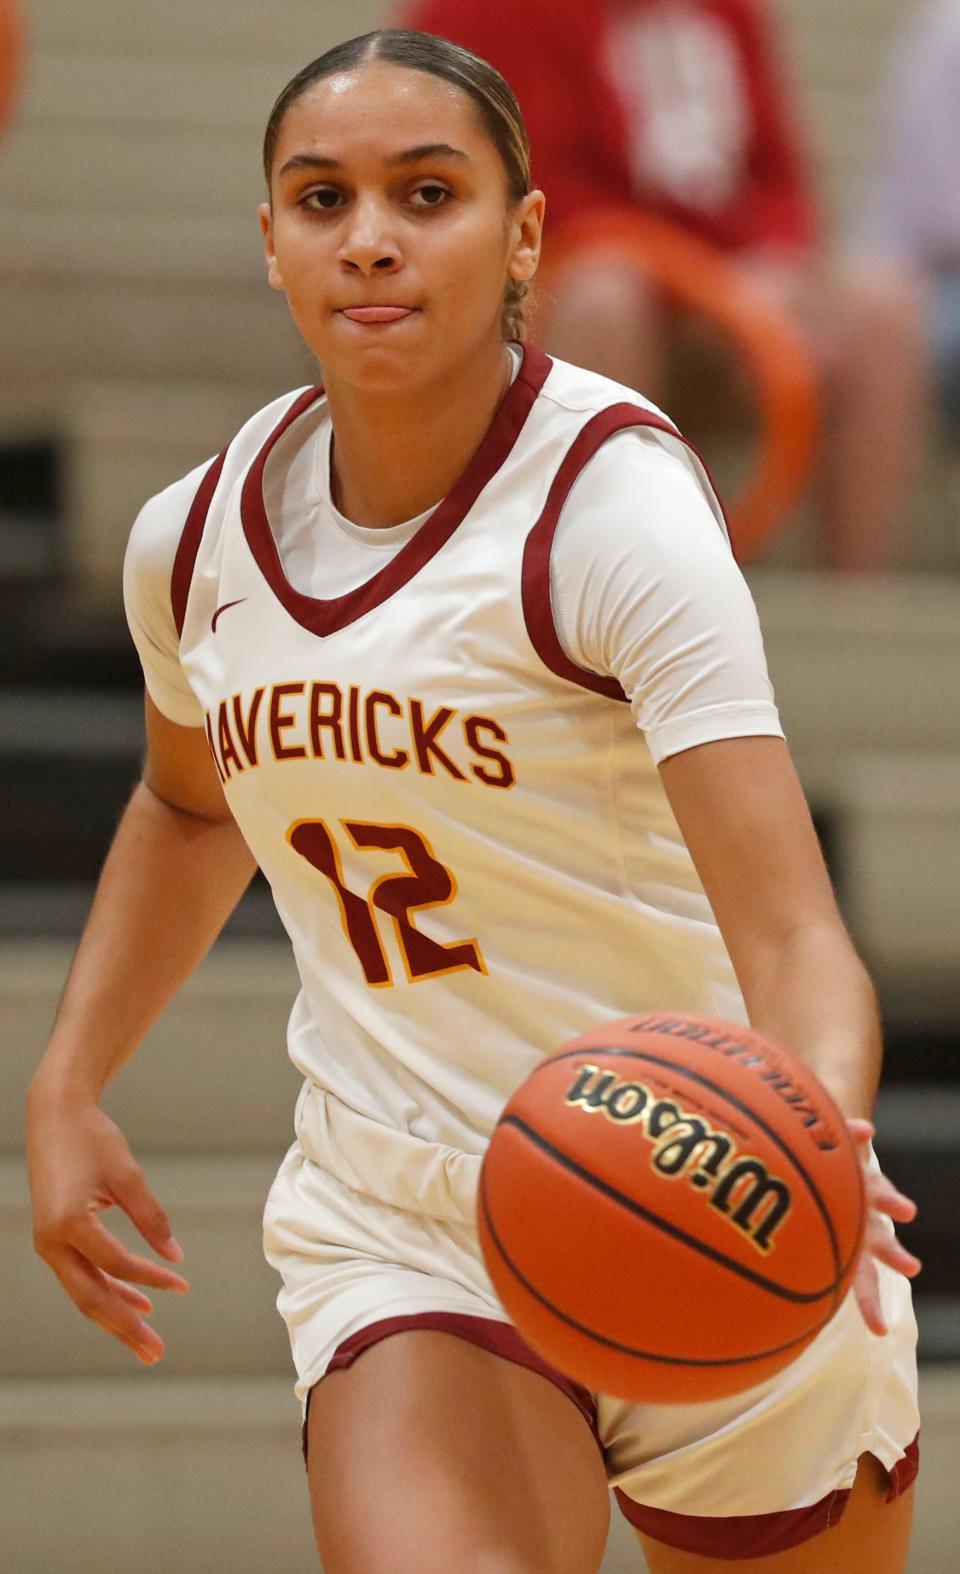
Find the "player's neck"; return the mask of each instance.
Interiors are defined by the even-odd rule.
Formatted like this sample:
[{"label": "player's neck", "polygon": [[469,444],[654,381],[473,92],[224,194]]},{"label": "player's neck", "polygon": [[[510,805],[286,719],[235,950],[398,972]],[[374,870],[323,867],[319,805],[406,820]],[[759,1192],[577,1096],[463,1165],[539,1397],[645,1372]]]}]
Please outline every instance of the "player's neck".
[{"label": "player's neck", "polygon": [[336,506],[352,522],[370,528],[387,528],[417,516],[438,503],[450,491],[478,447],[509,384],[510,357],[500,344],[479,368],[474,360],[457,375],[414,391],[383,393],[334,384],[326,388],[335,432],[331,481]]}]

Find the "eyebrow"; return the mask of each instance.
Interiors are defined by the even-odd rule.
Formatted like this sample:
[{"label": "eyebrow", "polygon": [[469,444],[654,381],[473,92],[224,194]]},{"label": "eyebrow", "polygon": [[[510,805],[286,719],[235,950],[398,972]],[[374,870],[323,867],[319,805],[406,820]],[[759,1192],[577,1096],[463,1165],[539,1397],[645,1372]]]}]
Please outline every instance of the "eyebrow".
[{"label": "eyebrow", "polygon": [[[388,166],[402,166],[416,163],[426,159],[447,158],[469,164],[473,162],[465,152],[446,143],[430,143],[416,146],[390,156],[385,161]],[[321,153],[297,153],[287,160],[278,172],[280,176],[297,169],[338,170],[344,167],[341,161]]]}]

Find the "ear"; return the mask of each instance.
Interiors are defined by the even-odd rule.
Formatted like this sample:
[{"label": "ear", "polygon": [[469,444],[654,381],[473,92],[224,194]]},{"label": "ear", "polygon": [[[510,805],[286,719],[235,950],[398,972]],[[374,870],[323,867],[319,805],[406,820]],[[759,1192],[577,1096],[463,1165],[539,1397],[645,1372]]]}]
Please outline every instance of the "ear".
[{"label": "ear", "polygon": [[271,206],[267,201],[258,205],[258,217],[263,237],[268,270],[268,281],[271,287],[282,291],[284,286],[275,252],[273,232],[273,218]]},{"label": "ear", "polygon": [[511,248],[507,271],[511,278],[520,281],[527,281],[533,278],[539,265],[546,200],[542,191],[534,190],[526,195],[518,205],[512,221]]}]

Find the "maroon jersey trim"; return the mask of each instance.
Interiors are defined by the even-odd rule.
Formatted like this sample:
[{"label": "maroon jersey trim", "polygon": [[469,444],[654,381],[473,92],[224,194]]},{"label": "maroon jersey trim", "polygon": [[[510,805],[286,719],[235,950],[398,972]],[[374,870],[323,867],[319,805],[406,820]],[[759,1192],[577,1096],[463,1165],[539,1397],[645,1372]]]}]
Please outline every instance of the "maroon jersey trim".
[{"label": "maroon jersey trim", "polygon": [[[757,1515],[714,1517],[678,1514],[640,1504],[629,1497],[619,1487],[614,1490],[622,1513],[634,1527],[653,1539],[671,1547],[714,1559],[739,1560],[771,1556],[804,1543],[839,1522],[849,1501],[850,1489],[836,1489],[814,1504],[791,1510]],[[892,1501],[911,1485],[919,1469],[919,1440],[916,1436],[905,1451],[904,1457],[888,1471],[889,1487],[887,1501]]]},{"label": "maroon jersey trim", "polygon": [[227,450],[225,448],[209,465],[199,485],[187,515],[178,545],[171,575],[171,607],[178,636],[182,636],[186,607],[196,559],[210,505],[225,462]]},{"label": "maroon jersey trim", "polygon": [[297,591],[287,580],[265,508],[262,477],[271,450],[291,424],[323,391],[314,389],[297,401],[265,443],[249,471],[243,486],[241,505],[243,527],[249,547],[271,589],[294,620],[319,637],[335,633],[383,603],[428,563],[453,535],[486,486],[510,454],[553,364],[549,357],[532,346],[524,345],[522,366],[496,412],[478,450],[445,499],[388,564],[365,583],[337,598],[316,599]]},{"label": "maroon jersey trim", "polygon": [[580,667],[564,651],[557,632],[553,611],[550,586],[550,562],[554,539],[562,510],[572,488],[588,462],[607,439],[617,432],[634,427],[655,428],[684,443],[699,460],[698,454],[667,418],[630,404],[622,403],[607,407],[589,420],[578,435],[559,468],[550,489],[544,509],[529,534],[524,551],[522,574],[522,603],[528,634],[537,653],[549,670],[579,686],[618,701],[626,701],[627,697],[617,679]]}]

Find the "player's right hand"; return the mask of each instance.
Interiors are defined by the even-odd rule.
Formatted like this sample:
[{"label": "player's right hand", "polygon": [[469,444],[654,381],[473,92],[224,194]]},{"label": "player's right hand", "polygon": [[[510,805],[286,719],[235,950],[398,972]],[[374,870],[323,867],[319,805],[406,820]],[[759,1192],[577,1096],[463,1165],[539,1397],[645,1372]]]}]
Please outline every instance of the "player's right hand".
[{"label": "player's right hand", "polygon": [[33,1210],[35,1248],[83,1314],[132,1349],[142,1363],[152,1365],[164,1355],[164,1341],[143,1319],[153,1310],[149,1297],[134,1287],[138,1284],[183,1293],[189,1286],[179,1274],[129,1250],[104,1225],[97,1215],[114,1204],[125,1211],[150,1247],[172,1262],[182,1261],[183,1250],[173,1236],[166,1214],[150,1190],[120,1130],[94,1101],[69,1104],[32,1096],[27,1120],[27,1155]]}]

